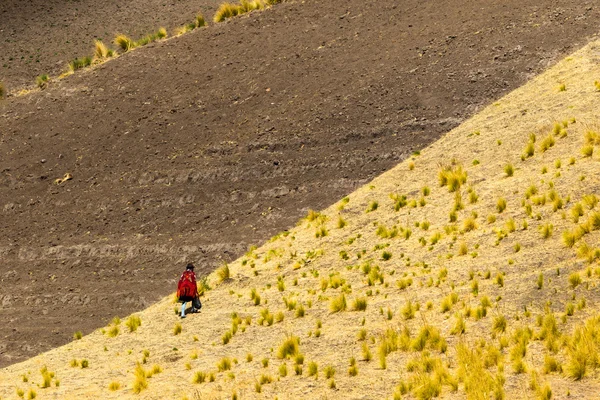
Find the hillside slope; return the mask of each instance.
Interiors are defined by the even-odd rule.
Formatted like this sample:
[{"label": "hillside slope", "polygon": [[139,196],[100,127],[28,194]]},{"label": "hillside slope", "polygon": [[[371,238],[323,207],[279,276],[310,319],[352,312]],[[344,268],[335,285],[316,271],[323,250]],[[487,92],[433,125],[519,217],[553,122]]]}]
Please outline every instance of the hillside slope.
[{"label": "hillside slope", "polygon": [[68,70],[68,64],[71,60],[91,54],[96,38],[111,46],[116,34],[124,34],[137,39],[156,31],[160,27],[164,27],[173,35],[176,28],[193,20],[198,11],[211,16],[222,1],[216,0],[182,0],[167,2],[160,0],[131,0],[124,4],[118,1],[111,0],[99,2],[94,0],[67,1],[63,0],[4,0],[0,4],[2,44],[0,54],[0,82],[4,83],[8,90],[15,91],[35,85],[35,78],[39,75],[46,74],[57,76]]},{"label": "hillside slope", "polygon": [[[253,243],[260,242],[291,225],[310,208],[324,208],[445,133],[477,109],[518,86],[595,32],[600,12],[592,3],[548,0],[534,4],[515,0],[499,2],[450,0],[431,2],[405,1],[401,8],[393,1],[311,1],[288,3],[133,51],[117,59],[51,84],[47,89],[0,103],[0,219],[0,366],[8,365],[69,341],[74,329],[87,333],[107,323],[115,314],[123,316],[147,307],[171,291],[183,264],[192,259],[206,272],[241,255]],[[59,185],[53,183],[67,174],[74,178]],[[64,323],[64,308],[69,310],[69,324]]]},{"label": "hillside slope", "polygon": [[[600,185],[598,102],[600,86],[593,79],[600,76],[600,42],[593,42],[529,83],[490,106],[408,160],[380,176],[322,212],[312,212],[293,228],[209,276],[203,311],[180,322],[170,296],[137,315],[142,325],[132,333],[121,320],[80,340],[0,371],[0,395],[4,398],[34,390],[39,398],[136,398],[139,390],[144,398],[372,398],[490,398],[594,398],[600,387],[597,373],[600,331],[598,286],[600,250],[595,247],[600,229],[599,193]],[[41,369],[51,387],[41,389]]]}]

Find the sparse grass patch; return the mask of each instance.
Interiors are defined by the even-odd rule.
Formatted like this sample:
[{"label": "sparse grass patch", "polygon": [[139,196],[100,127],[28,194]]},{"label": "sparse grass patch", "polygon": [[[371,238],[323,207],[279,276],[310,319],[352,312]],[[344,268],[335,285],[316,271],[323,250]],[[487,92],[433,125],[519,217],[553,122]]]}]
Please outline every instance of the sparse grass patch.
[{"label": "sparse grass patch", "polygon": [[280,359],[284,359],[299,356],[299,347],[300,341],[298,337],[292,335],[288,336],[280,346],[278,350],[277,357]]},{"label": "sparse grass patch", "polygon": [[263,325],[270,326],[272,325],[274,321],[274,317],[272,313],[271,314],[268,308],[263,308],[260,312],[260,317],[257,322],[259,325]]},{"label": "sparse grass patch", "polygon": [[182,326],[179,322],[174,325],[173,332],[174,335],[179,335],[182,331]]},{"label": "sparse grass patch", "polygon": [[496,208],[499,214],[506,210],[507,204],[507,202],[505,198],[502,197],[498,199],[496,204]]},{"label": "sparse grass patch", "polygon": [[207,378],[207,374],[203,371],[196,371],[191,382],[198,384],[206,382]]},{"label": "sparse grass patch", "polygon": [[471,291],[474,296],[478,296],[479,292],[479,286],[478,281],[479,280],[475,279],[471,282]]},{"label": "sparse grass patch", "polygon": [[262,385],[269,384],[273,382],[273,378],[270,375],[266,374],[262,374],[259,380],[260,384]]},{"label": "sparse grass patch", "polygon": [[94,58],[97,60],[104,60],[104,59],[112,57],[115,53],[105,45],[102,41],[96,40],[94,43]]},{"label": "sparse grass patch", "polygon": [[466,324],[464,319],[461,313],[456,313],[455,316],[455,320],[456,320],[455,324],[452,329],[451,328],[450,334],[455,335],[460,335],[464,333],[466,328]]},{"label": "sparse grass patch", "polygon": [[352,310],[355,311],[365,311],[367,307],[367,299],[364,297],[360,298],[355,298],[352,304]]},{"label": "sparse grass patch", "polygon": [[223,357],[217,364],[217,368],[219,372],[230,370],[232,366],[232,361],[231,359],[227,357]]},{"label": "sparse grass patch", "polygon": [[373,200],[371,201],[370,201],[366,210],[367,213],[372,212],[377,210],[379,205],[377,201]]},{"label": "sparse grass patch", "polygon": [[237,5],[230,3],[226,2],[221,4],[217,10],[213,18],[214,22],[221,22],[234,17],[239,14],[239,10]]},{"label": "sparse grass patch", "polygon": [[195,24],[196,28],[198,28],[206,26],[206,22],[204,17],[202,13],[198,13],[196,16]]},{"label": "sparse grass patch", "polygon": [[69,63],[69,67],[72,72],[76,71],[83,68],[90,66],[92,62],[91,58],[86,56],[86,57],[79,58],[75,59],[70,62]]},{"label": "sparse grass patch", "polygon": [[231,330],[227,330],[222,336],[222,341],[224,345],[228,344],[231,339],[233,336],[233,334]]},{"label": "sparse grass patch", "polygon": [[222,22],[226,20],[245,13],[256,10],[261,10],[266,7],[279,3],[282,0],[241,0],[239,4],[227,3],[222,3],[217,10],[213,18],[213,21],[218,22]]},{"label": "sparse grass patch", "polygon": [[600,318],[596,317],[592,317],[586,321],[585,325],[580,325],[576,327],[570,341],[570,345],[568,349],[568,360],[564,369],[567,375],[576,380],[580,380],[584,378],[589,370],[597,368],[599,359],[598,348],[598,339]]},{"label": "sparse grass patch", "polygon": [[49,81],[49,76],[46,74],[42,74],[44,75],[39,75],[36,79],[36,84],[40,89],[44,89],[46,88]]},{"label": "sparse grass patch", "polygon": [[129,332],[133,332],[137,331],[138,327],[142,325],[140,316],[134,315],[132,315],[126,320],[125,325],[129,328]]},{"label": "sparse grass patch", "polygon": [[144,390],[148,388],[148,383],[146,373],[142,366],[138,363],[135,368],[134,373],[135,378],[132,387],[134,393],[138,394]]},{"label": "sparse grass patch", "polygon": [[560,372],[562,371],[562,367],[555,357],[552,356],[548,354],[547,353],[544,357],[543,373],[548,374],[554,372]]},{"label": "sparse grass patch", "polygon": [[114,42],[123,52],[127,52],[135,47],[135,43],[128,37],[125,35],[120,34],[116,36]]},{"label": "sparse grass patch", "polygon": [[549,134],[546,138],[544,138],[540,144],[539,150],[542,154],[548,150],[555,145],[555,140],[553,135]]},{"label": "sparse grass patch", "polygon": [[594,147],[592,145],[586,144],[588,145],[584,145],[581,149],[581,152],[584,157],[592,157],[594,151]]},{"label": "sparse grass patch", "polygon": [[441,312],[444,313],[450,311],[453,305],[458,301],[458,297],[456,293],[452,291],[452,293],[442,299],[441,304]]},{"label": "sparse grass patch", "polygon": [[304,219],[308,222],[315,222],[318,224],[322,224],[326,222],[327,220],[327,216],[319,212],[310,209],[307,214],[306,218]]},{"label": "sparse grass patch", "polygon": [[[143,37],[134,43],[133,43],[132,47],[140,47],[164,38],[167,36],[167,32],[165,28],[160,28],[157,32],[147,35]],[[190,24],[186,25],[190,30],[196,28],[195,22]]]},{"label": "sparse grass patch", "polygon": [[467,177],[467,173],[461,165],[456,165],[453,164],[442,167],[438,174],[439,183],[441,187],[446,186],[450,192],[455,192],[460,189],[461,186],[466,183]]},{"label": "sparse grass patch", "polygon": [[332,299],[330,303],[330,311],[333,313],[342,312],[340,311],[345,311],[347,307],[346,297],[345,297],[344,293],[341,293],[340,295]]},{"label": "sparse grass patch", "polygon": [[533,156],[535,152],[535,141],[530,140],[527,144],[523,151],[522,159],[524,159],[529,158]]},{"label": "sparse grass patch", "polygon": [[362,341],[366,340],[367,334],[367,330],[364,328],[361,328],[357,334],[357,340]]},{"label": "sparse grass patch", "polygon": [[315,233],[315,238],[322,238],[328,235],[328,232],[325,226],[320,226],[322,227],[318,227]]},{"label": "sparse grass patch", "polygon": [[506,318],[502,315],[498,315],[494,317],[493,322],[492,328],[494,332],[499,333],[504,333],[506,330],[507,326],[507,322]]},{"label": "sparse grass patch", "polygon": [[230,279],[231,279],[230,270],[230,269],[227,263],[226,263],[219,267],[216,272],[219,282],[220,283],[224,282]]},{"label": "sparse grass patch", "polygon": [[463,256],[467,254],[468,252],[468,247],[465,241],[461,242],[459,246],[458,253],[459,256]]},{"label": "sparse grass patch", "polygon": [[[417,310],[417,306],[413,304],[412,300],[409,299],[406,304],[402,307],[401,312],[404,318],[408,320],[413,319]],[[390,319],[392,318],[387,318]]]},{"label": "sparse grass patch", "polygon": [[540,232],[543,238],[546,239],[550,238],[552,236],[553,232],[553,225],[549,223],[544,223],[540,228]]},{"label": "sparse grass patch", "polygon": [[477,203],[479,197],[478,197],[477,193],[473,190],[472,189],[469,193],[469,202],[470,204],[474,204]]},{"label": "sparse grass patch", "polygon": [[470,348],[462,342],[457,345],[458,371],[458,378],[465,384],[465,391],[468,399],[488,399],[490,398],[503,399],[502,392],[503,379],[493,376],[485,367],[484,358],[479,348]]},{"label": "sparse grass patch", "polygon": [[288,373],[287,366],[286,362],[279,365],[279,376],[282,377],[286,377]]},{"label": "sparse grass patch", "polygon": [[203,278],[197,281],[197,285],[198,293],[199,296],[203,296],[207,291],[211,290],[211,288],[208,282],[208,276],[204,276]]},{"label": "sparse grass patch", "polygon": [[580,275],[578,272],[574,272],[570,274],[568,279],[570,284],[572,288],[576,288],[577,286],[581,284],[582,280]]},{"label": "sparse grass patch", "polygon": [[562,234],[562,238],[563,242],[566,247],[572,247],[574,246],[577,239],[575,235],[575,234],[570,231],[564,231]]},{"label": "sparse grass patch", "polygon": [[543,287],[544,281],[544,277],[543,273],[541,273],[538,275],[537,282],[537,286],[538,290],[541,290]]},{"label": "sparse grass patch", "polygon": [[463,232],[469,232],[473,230],[477,229],[477,223],[475,218],[471,216],[471,217],[466,218],[463,222]]},{"label": "sparse grass patch", "polygon": [[51,381],[54,376],[54,373],[49,371],[46,366],[43,366],[40,370],[40,371],[42,378],[42,382],[40,383],[40,387],[43,388],[49,388],[51,385]]},{"label": "sparse grass patch", "polygon": [[318,365],[316,362],[312,361],[308,363],[308,376],[315,376],[316,379],[318,376]]},{"label": "sparse grass patch", "polygon": [[575,306],[573,303],[569,302],[568,302],[565,307],[565,314],[568,316],[573,316],[573,315],[575,311]]},{"label": "sparse grass patch", "polygon": [[349,376],[353,377],[357,375],[358,375],[358,368],[356,364],[356,359],[353,357],[351,357],[349,363],[350,364],[349,367],[348,372]]}]

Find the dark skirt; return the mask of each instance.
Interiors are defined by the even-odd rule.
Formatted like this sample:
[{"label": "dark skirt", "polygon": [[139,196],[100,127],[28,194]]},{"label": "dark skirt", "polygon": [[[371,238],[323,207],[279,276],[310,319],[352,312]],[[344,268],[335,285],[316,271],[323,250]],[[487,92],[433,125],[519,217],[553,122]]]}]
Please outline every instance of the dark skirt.
[{"label": "dark skirt", "polygon": [[183,296],[179,298],[179,302],[181,303],[190,302],[191,300],[192,304],[192,307],[199,310],[202,306],[201,302],[199,298],[200,297],[198,297]]}]

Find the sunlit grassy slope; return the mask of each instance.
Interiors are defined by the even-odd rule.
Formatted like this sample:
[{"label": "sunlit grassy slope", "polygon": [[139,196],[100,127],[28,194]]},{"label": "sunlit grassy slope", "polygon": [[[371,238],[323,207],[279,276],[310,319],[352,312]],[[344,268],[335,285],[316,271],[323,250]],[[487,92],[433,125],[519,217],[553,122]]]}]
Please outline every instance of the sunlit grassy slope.
[{"label": "sunlit grassy slope", "polygon": [[[40,398],[132,398],[165,399],[200,398],[359,399],[448,397],[453,398],[595,398],[600,391],[598,372],[600,342],[598,240],[600,233],[600,180],[599,93],[593,81],[600,79],[600,43],[592,43],[534,80],[484,110],[429,147],[322,212],[312,213],[297,225],[228,266],[230,279],[223,270],[210,276],[202,313],[180,320],[175,313],[173,299],[168,298],[138,314],[143,325],[131,333],[124,320],[74,342],[0,371],[0,398],[36,395]],[[69,324],[69,310],[65,308],[64,323]]]}]

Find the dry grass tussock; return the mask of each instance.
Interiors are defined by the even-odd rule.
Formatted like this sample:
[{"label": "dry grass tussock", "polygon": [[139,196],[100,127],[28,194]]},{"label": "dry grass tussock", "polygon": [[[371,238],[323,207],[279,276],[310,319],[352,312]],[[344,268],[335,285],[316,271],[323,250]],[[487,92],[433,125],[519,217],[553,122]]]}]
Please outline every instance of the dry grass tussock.
[{"label": "dry grass tussock", "polygon": [[114,56],[114,52],[113,50],[108,48],[102,41],[96,40],[94,44],[94,58],[97,60],[103,60]]},{"label": "dry grass tussock", "polygon": [[198,13],[196,16],[195,20],[191,22],[176,29],[175,34],[178,36],[186,33],[195,29],[207,26],[206,23],[205,19],[202,13]]},{"label": "dry grass tussock", "polygon": [[226,2],[221,4],[213,17],[213,21],[217,23],[255,10],[261,10],[267,7],[281,2],[282,0],[242,0],[238,3],[234,3]]},{"label": "dry grass tussock", "polygon": [[[327,209],[311,212],[292,229],[276,236],[259,248],[254,247],[238,260],[220,268],[199,284],[203,293],[203,311],[180,321],[172,296],[125,320],[115,319],[107,327],[57,349],[0,371],[0,398],[32,392],[40,398],[170,399],[199,398],[395,398],[428,399],[437,397],[477,399],[586,398],[600,391],[600,319],[598,309],[600,298],[600,212],[598,208],[600,131],[593,126],[598,119],[597,90],[591,77],[600,77],[600,68],[595,59],[600,43],[593,43],[448,133],[445,137]],[[583,145],[595,148],[589,156],[580,153]],[[557,81],[564,82],[568,91],[556,91]]]}]

